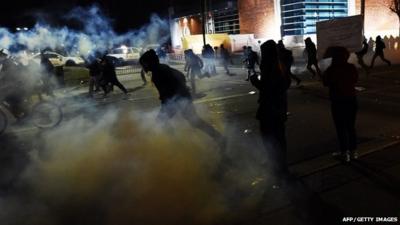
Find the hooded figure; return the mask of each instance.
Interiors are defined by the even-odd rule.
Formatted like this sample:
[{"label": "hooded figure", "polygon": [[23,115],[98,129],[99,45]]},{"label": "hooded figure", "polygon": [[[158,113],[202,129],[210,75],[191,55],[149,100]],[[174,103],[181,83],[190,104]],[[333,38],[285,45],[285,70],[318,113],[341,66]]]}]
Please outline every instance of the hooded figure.
[{"label": "hooded figure", "polygon": [[[307,68],[312,74],[312,78],[314,79],[316,75],[320,76],[322,74],[318,65],[317,54],[317,50],[315,45],[309,37],[304,40],[305,42],[305,50],[307,54]],[[313,66],[314,66],[316,70],[315,72],[312,67]]]},{"label": "hooded figure", "polygon": [[344,160],[348,162],[353,158],[358,157],[355,151],[357,147],[355,123],[357,111],[357,103],[355,85],[358,79],[358,73],[356,68],[354,65],[347,62],[350,55],[346,48],[342,47],[332,47],[327,50],[329,53],[328,57],[332,57],[332,62],[323,75],[323,79],[324,85],[328,87],[331,101],[331,112],[338,136],[340,151],[332,153],[334,156],[341,155]]},{"label": "hooded figure", "polygon": [[287,118],[287,90],[290,85],[290,79],[280,62],[277,50],[277,45],[273,40],[269,40],[261,45],[261,60],[260,67],[261,75],[260,79],[255,75],[251,76],[250,79],[251,83],[259,90],[259,98],[258,102],[259,106],[256,117],[260,123],[260,129],[263,141],[270,159],[271,169],[279,183],[283,179],[287,178],[288,170],[286,160],[286,142],[285,125]]},{"label": "hooded figure", "polygon": [[142,55],[139,61],[145,72],[151,71],[152,76],[151,79],[159,93],[159,98],[161,102],[161,108],[157,118],[162,121],[166,121],[172,118],[178,113],[192,125],[206,133],[220,144],[224,143],[225,140],[221,134],[210,125],[199,117],[192,102],[192,98],[189,89],[186,85],[186,80],[184,74],[179,71],[159,62],[159,59],[155,51],[151,49]]}]

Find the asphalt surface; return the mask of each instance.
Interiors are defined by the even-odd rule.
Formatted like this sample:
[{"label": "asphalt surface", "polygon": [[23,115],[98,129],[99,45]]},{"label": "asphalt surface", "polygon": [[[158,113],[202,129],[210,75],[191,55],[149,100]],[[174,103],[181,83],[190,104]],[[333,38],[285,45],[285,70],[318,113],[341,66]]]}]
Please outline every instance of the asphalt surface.
[{"label": "asphalt surface", "polygon": [[[356,124],[359,141],[359,150],[362,157],[358,161],[346,166],[329,155],[339,147],[330,113],[330,107],[326,89],[317,80],[310,80],[309,74],[303,73],[299,75],[303,81],[300,86],[293,85],[289,90],[289,118],[287,123],[288,163],[296,179],[291,186],[291,190],[265,191],[269,201],[260,206],[260,212],[238,221],[242,224],[340,224],[343,217],[350,216],[400,216],[400,177],[399,147],[400,139],[400,67],[381,67],[374,69],[368,78],[360,73],[359,110]],[[257,107],[257,90],[244,80],[246,72],[240,68],[232,68],[233,76],[227,76],[222,71],[215,77],[200,79],[196,81],[198,92],[195,99],[196,106],[201,116],[216,127],[222,120],[224,134],[228,137],[228,151],[234,159],[246,154],[255,160],[262,163],[264,155],[255,114]],[[57,92],[58,101],[64,112],[64,119],[60,126],[64,126],[70,120],[78,116],[82,116],[90,118],[109,109],[128,109],[144,113],[158,110],[159,104],[155,88],[150,84],[143,86],[139,74],[119,76],[122,83],[128,88],[129,95],[126,99],[116,87],[109,97],[103,98],[100,93],[93,99],[86,98],[86,86],[69,87]],[[34,137],[40,138],[41,132],[49,132],[38,129],[29,124],[11,126],[4,135],[0,136],[1,152],[0,188],[5,196],[29,161],[28,153],[39,146]],[[291,194],[293,189],[299,190],[297,194]],[[299,198],[300,193],[305,195]]]}]

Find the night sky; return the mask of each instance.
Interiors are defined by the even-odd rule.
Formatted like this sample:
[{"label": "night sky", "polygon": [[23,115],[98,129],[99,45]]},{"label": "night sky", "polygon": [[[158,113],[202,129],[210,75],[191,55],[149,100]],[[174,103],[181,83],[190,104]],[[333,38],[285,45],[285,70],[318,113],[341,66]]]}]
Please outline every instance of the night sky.
[{"label": "night sky", "polygon": [[30,27],[34,25],[38,17],[44,18],[46,22],[52,25],[59,26],[65,25],[69,26],[68,21],[63,20],[61,16],[62,15],[75,7],[80,6],[86,7],[95,4],[99,6],[107,16],[112,19],[114,28],[118,32],[124,32],[130,29],[137,28],[148,22],[151,13],[156,13],[163,17],[168,18],[168,7],[170,4],[177,5],[182,5],[193,4],[193,1],[181,0],[141,0],[137,1],[109,0],[94,1],[90,0],[59,0],[55,1],[45,0],[12,0],[7,2],[7,5],[2,5],[0,8],[0,26],[15,29],[15,27]]}]

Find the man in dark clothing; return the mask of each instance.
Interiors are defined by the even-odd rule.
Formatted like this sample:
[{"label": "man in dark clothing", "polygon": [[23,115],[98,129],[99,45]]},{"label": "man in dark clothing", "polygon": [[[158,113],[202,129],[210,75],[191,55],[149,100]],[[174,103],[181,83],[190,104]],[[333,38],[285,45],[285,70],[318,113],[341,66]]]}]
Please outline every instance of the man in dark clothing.
[{"label": "man in dark clothing", "polygon": [[375,61],[378,56],[382,59],[382,61],[386,62],[390,67],[391,63],[389,60],[385,59],[384,54],[384,48],[386,48],[385,44],[380,36],[377,36],[376,41],[375,54],[373,56],[371,63],[370,68],[373,68],[374,64]]},{"label": "man in dark clothing", "polygon": [[166,121],[174,116],[175,114],[180,113],[190,124],[206,133],[211,137],[217,140],[217,142],[221,144],[225,140],[221,134],[198,116],[193,104],[190,92],[186,84],[186,80],[184,74],[177,70],[172,68],[167,65],[159,63],[159,59],[154,50],[149,50],[142,55],[139,61],[145,71],[151,71],[152,76],[151,79],[159,93],[159,98],[161,102],[161,107],[158,119]]},{"label": "man in dark clothing", "polygon": [[193,94],[196,94],[196,85],[195,83],[196,77],[202,78],[201,70],[203,67],[203,62],[200,58],[200,57],[195,54],[194,53],[192,49],[190,49],[185,51],[185,57],[186,61],[185,68],[184,70],[188,72],[187,78],[188,76],[191,86],[191,90]]},{"label": "man in dark clothing", "polygon": [[108,84],[114,85],[120,88],[120,90],[124,92],[125,96],[126,94],[127,96],[128,92],[124,86],[120,83],[117,77],[114,64],[111,59],[106,56],[103,56],[101,63],[102,67],[102,70],[104,82],[102,85],[102,87],[105,91],[104,97],[105,96],[109,93],[109,89],[107,87]]},{"label": "man in dark clothing", "polygon": [[369,72],[369,68],[368,67],[365,63],[363,58],[368,52],[369,46],[367,40],[368,39],[364,39],[363,44],[363,46],[361,50],[357,52],[355,52],[356,55],[358,60],[358,64],[363,68],[367,76],[368,76]]},{"label": "man in dark clothing", "polygon": [[[102,74],[101,61],[99,58],[93,57],[89,59],[89,60],[87,63],[87,67],[89,70],[89,77],[90,75],[89,82],[89,94],[88,92],[89,97],[93,97],[93,92],[98,91],[100,86],[100,78]],[[107,91],[108,90],[104,90],[105,94]]]},{"label": "man in dark clothing", "polygon": [[247,64],[246,65],[248,72],[246,81],[249,81],[249,79],[252,74],[256,73],[255,68],[256,63],[258,66],[259,64],[259,58],[256,52],[252,50],[251,46],[247,47],[247,58],[245,58],[243,62]]},{"label": "man in dark clothing", "polygon": [[[306,38],[305,41],[305,48],[307,55],[308,60],[307,63],[307,68],[312,74],[312,79],[314,79],[316,75],[321,76],[321,72],[319,67],[318,65],[317,54],[317,50],[315,45],[312,41],[311,38]],[[312,66],[314,66],[316,70],[315,72],[312,68]]]},{"label": "man in dark clothing", "polygon": [[347,62],[350,54],[345,47],[331,47],[330,50],[332,62],[323,75],[323,81],[325,86],[329,87],[329,91],[331,103],[331,112],[338,136],[340,147],[340,152],[336,152],[332,155],[341,155],[345,161],[349,162],[352,158],[356,158],[357,156],[355,151],[357,147],[355,123],[357,111],[357,103],[355,85],[358,79],[358,73],[356,68],[354,65]]},{"label": "man in dark clothing", "polygon": [[227,75],[230,75],[230,70],[229,72],[228,66],[230,62],[230,55],[228,51],[224,46],[222,43],[220,46],[220,56],[222,64],[225,70]]},{"label": "man in dark clothing", "polygon": [[[250,82],[260,91],[258,102],[259,106],[256,117],[260,123],[260,129],[262,137],[267,153],[270,158],[271,170],[278,180],[278,182],[285,180],[288,176],[289,173],[286,158],[287,145],[286,140],[285,124],[287,119],[287,90],[290,85],[290,78],[282,71],[280,66],[276,43],[272,40],[270,40],[261,45],[261,64],[260,62],[261,79],[258,79],[258,76],[254,75],[250,77]],[[281,184],[277,183],[278,187]]]},{"label": "man in dark clothing", "polygon": [[291,71],[291,67],[294,61],[293,55],[291,51],[285,48],[284,44],[283,44],[282,40],[279,40],[277,46],[279,58],[284,67],[285,71],[290,78],[296,81],[298,87],[300,85],[301,79],[294,75]]}]

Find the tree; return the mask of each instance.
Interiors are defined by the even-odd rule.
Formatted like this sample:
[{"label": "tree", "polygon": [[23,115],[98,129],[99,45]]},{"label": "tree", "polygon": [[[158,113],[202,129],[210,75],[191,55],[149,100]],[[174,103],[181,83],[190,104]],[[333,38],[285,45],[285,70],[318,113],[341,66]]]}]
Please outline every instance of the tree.
[{"label": "tree", "polygon": [[389,9],[398,16],[399,20],[399,37],[400,35],[400,0],[391,0],[390,4]]}]

